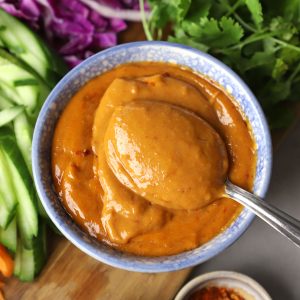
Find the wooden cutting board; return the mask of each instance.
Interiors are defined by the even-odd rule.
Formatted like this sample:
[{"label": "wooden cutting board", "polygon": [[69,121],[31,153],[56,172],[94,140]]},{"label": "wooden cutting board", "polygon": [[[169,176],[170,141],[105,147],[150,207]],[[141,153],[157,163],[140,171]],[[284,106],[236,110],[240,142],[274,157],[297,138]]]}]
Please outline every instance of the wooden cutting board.
[{"label": "wooden cutting board", "polygon": [[[47,264],[36,281],[32,283],[22,283],[15,278],[10,279],[6,286],[4,291],[7,300],[42,300],[46,299],[65,300],[92,300],[96,299],[107,300],[168,300],[173,299],[175,295],[190,273],[192,269],[187,269],[175,272],[152,274],[135,273],[114,268],[101,263],[91,258],[82,252],[62,237],[56,236],[50,236],[50,256]],[[144,40],[144,36],[140,24],[131,24],[128,30],[120,38],[121,42],[140,40]],[[276,132],[273,140],[276,146],[287,131]],[[299,112],[298,116],[300,117],[300,105],[294,110]]]},{"label": "wooden cutting board", "polygon": [[82,252],[62,237],[56,237],[53,243],[54,247],[47,264],[42,273],[34,283],[22,283],[14,278],[10,280],[4,290],[7,300],[42,300],[46,299],[65,300],[94,300],[98,299],[109,300],[127,300],[144,299],[142,300],[172,299],[190,272],[190,269],[175,272],[156,274],[147,274],[130,272],[114,268],[96,261]]}]

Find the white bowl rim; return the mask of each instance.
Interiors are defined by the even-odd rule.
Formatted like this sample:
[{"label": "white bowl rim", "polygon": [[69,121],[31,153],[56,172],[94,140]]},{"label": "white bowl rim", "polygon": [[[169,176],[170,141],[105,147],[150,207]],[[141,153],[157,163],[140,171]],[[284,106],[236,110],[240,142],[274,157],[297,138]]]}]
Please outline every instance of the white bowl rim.
[{"label": "white bowl rim", "polygon": [[232,279],[232,285],[229,284],[230,288],[235,288],[234,281],[239,281],[247,284],[261,296],[263,300],[272,300],[270,296],[266,290],[257,281],[250,277],[244,274],[238,272],[230,271],[214,271],[212,272],[206,273],[198,276],[193,279],[185,284],[179,291],[176,296],[174,300],[185,300],[185,298],[191,291],[195,289],[203,283],[209,280],[225,278]]}]

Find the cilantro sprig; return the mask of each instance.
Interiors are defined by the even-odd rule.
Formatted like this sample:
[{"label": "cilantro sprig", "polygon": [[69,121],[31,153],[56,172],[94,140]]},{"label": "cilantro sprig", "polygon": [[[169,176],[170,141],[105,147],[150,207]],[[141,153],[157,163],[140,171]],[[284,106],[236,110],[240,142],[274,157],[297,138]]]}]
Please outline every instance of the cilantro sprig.
[{"label": "cilantro sprig", "polygon": [[[165,28],[171,26],[171,30],[167,37],[167,40],[188,45],[214,55],[232,68],[242,77],[256,95],[266,114],[271,128],[281,128],[289,125],[293,118],[292,112],[288,108],[285,101],[293,101],[300,100],[300,0],[283,0],[279,1],[267,0],[154,0],[147,0],[151,8],[151,16],[149,20],[143,19],[143,24],[146,35],[149,40],[160,39]],[[140,0],[142,8],[144,1]]]}]

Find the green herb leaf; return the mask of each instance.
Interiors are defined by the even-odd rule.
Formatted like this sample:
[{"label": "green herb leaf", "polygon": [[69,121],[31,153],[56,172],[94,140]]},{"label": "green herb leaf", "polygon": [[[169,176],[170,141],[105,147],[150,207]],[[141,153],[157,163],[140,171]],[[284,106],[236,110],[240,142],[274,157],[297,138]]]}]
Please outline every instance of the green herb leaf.
[{"label": "green herb leaf", "polygon": [[267,65],[270,66],[272,66],[273,65],[275,61],[275,57],[273,53],[260,51],[262,52],[256,52],[252,57],[248,59],[243,59],[245,60],[241,61],[240,70],[244,72],[248,71],[255,68]]},{"label": "green herb leaf", "polygon": [[295,63],[300,61],[300,52],[293,49],[287,48],[288,47],[283,47],[279,53],[280,56],[282,60],[284,60],[285,63],[292,66]]},{"label": "green herb leaf", "polygon": [[270,23],[270,31],[274,33],[274,35],[284,40],[285,41],[290,41],[294,36],[298,34],[298,30],[293,23],[290,22],[285,20],[281,17],[275,17],[277,18],[273,18]]},{"label": "green herb leaf", "polygon": [[291,21],[300,22],[300,1],[298,0],[281,0],[283,7],[283,14],[286,19]]},{"label": "green herb leaf", "polygon": [[228,0],[218,0],[216,1],[211,1],[212,5],[211,9],[210,10],[210,16],[217,19],[221,19],[221,17],[226,15],[230,13],[229,12],[228,8],[230,8],[230,6],[228,2]]},{"label": "green herb leaf", "polygon": [[288,66],[281,58],[277,58],[272,72],[272,77],[276,80],[277,80],[281,79],[288,69]]},{"label": "green herb leaf", "polygon": [[178,21],[182,21],[186,15],[189,9],[191,4],[191,0],[173,0],[174,3],[173,4],[174,10],[176,7],[177,11],[177,19]]},{"label": "green herb leaf", "polygon": [[192,1],[186,17],[186,19],[190,21],[197,22],[203,17],[207,17],[209,13],[212,3],[211,1]]},{"label": "green herb leaf", "polygon": [[151,20],[152,24],[152,30],[161,30],[167,24],[171,24],[173,30],[166,39],[170,41],[184,44],[207,52],[220,59],[239,74],[255,93],[262,105],[270,122],[271,127],[287,126],[292,115],[282,110],[282,117],[278,103],[289,100],[299,100],[300,84],[300,0],[283,0],[279,1],[269,0],[200,0],[148,0],[153,10]]},{"label": "green herb leaf", "polygon": [[204,52],[206,52],[208,51],[208,47],[204,44],[200,42],[198,42],[186,35],[184,31],[180,29],[179,29],[174,33],[177,35],[173,36],[169,36],[168,39],[168,41],[176,43],[184,44],[191,47],[195,48]]},{"label": "green herb leaf", "polygon": [[262,8],[261,4],[259,0],[245,0],[245,3],[251,14],[252,18],[253,21],[257,28],[261,28],[261,25],[263,21],[263,17]]},{"label": "green herb leaf", "polygon": [[207,44],[208,47],[213,48],[219,48],[226,47],[239,42],[243,34],[243,30],[239,24],[235,22],[232,18],[223,17],[219,22],[213,18],[209,19],[204,16],[197,24],[189,21],[185,22],[183,26],[187,33],[193,37],[196,37],[201,40],[202,43]]},{"label": "green herb leaf", "polygon": [[154,7],[152,11],[150,23],[150,27],[154,27],[158,29],[164,28],[164,27],[168,22],[172,20],[172,16],[174,16],[174,12],[175,10],[173,6],[166,4],[162,3],[162,4],[158,6],[154,6]]}]

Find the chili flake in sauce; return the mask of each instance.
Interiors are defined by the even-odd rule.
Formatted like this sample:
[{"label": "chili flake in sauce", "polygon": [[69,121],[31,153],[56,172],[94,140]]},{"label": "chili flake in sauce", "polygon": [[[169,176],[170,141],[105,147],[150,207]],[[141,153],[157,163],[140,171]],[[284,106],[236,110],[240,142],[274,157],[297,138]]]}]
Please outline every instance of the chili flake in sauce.
[{"label": "chili flake in sauce", "polygon": [[241,296],[235,291],[231,289],[228,289],[224,287],[216,287],[212,286],[210,287],[205,287],[193,293],[188,299],[189,300],[244,300],[246,299]]}]

